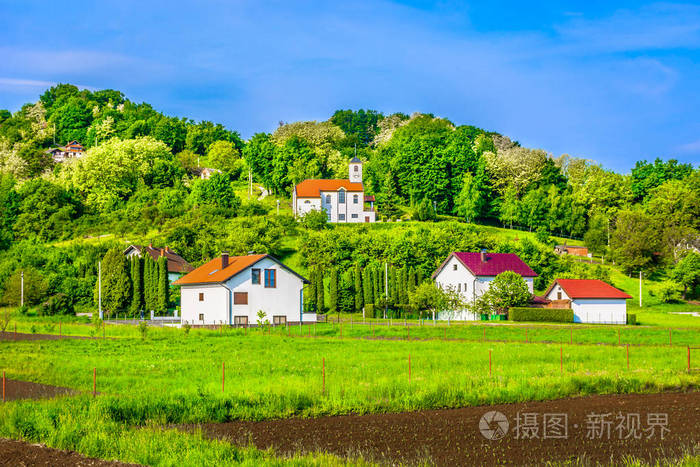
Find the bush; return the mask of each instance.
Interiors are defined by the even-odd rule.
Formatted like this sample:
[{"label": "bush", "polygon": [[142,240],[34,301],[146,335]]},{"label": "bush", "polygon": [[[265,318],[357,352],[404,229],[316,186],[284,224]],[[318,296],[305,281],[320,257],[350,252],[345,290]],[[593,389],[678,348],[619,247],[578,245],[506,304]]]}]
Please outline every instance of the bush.
[{"label": "bush", "polygon": [[660,299],[663,303],[672,303],[676,302],[679,296],[679,292],[675,284],[669,281],[665,281],[659,285],[657,292]]},{"label": "bush", "polygon": [[65,293],[59,293],[54,295],[40,305],[39,314],[43,316],[64,315],[74,315],[75,313],[73,302]]},{"label": "bush", "polygon": [[509,320],[516,321],[530,321],[553,322],[573,322],[573,309],[540,308],[518,307],[511,307],[509,310]]},{"label": "bush", "polygon": [[630,325],[636,325],[637,323],[636,318],[636,314],[632,314],[628,313],[627,316],[627,324]]},{"label": "bush", "polygon": [[319,231],[327,228],[328,224],[327,212],[323,209],[319,210],[313,208],[301,217],[300,222],[302,226],[311,230]]},{"label": "bush", "polygon": [[372,317],[374,317],[375,308],[374,304],[365,304],[365,308],[364,306],[365,312],[365,316],[369,318]]}]

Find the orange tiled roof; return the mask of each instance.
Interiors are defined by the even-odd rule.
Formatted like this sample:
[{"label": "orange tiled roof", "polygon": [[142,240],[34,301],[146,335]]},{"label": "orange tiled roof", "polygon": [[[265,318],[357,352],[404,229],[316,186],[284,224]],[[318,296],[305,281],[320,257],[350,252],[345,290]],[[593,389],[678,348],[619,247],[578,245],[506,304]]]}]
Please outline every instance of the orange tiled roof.
[{"label": "orange tiled roof", "polygon": [[238,256],[230,256],[228,265],[225,269],[221,269],[222,259],[220,256],[195,269],[191,272],[172,283],[178,285],[209,283],[219,283],[225,281],[269,255],[263,254],[256,255]]},{"label": "orange tiled roof", "polygon": [[349,192],[360,192],[364,191],[363,184],[356,182],[351,182],[345,179],[308,179],[295,186],[297,197],[302,198],[319,198],[321,191],[337,191],[341,188],[343,188]]}]

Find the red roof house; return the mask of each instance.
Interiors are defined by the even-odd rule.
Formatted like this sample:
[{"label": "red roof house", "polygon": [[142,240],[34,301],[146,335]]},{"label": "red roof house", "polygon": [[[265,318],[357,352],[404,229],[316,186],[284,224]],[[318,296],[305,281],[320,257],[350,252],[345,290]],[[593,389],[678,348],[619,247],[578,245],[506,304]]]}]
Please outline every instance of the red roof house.
[{"label": "red roof house", "polygon": [[517,273],[524,277],[537,277],[537,275],[526,263],[515,254],[511,253],[490,253],[484,251],[480,252],[453,252],[432,275],[433,279],[438,275],[451,259],[454,258],[471,272],[475,276],[496,276],[506,271],[512,271]]},{"label": "red roof house", "polygon": [[574,322],[608,324],[626,324],[627,320],[626,311],[626,301],[633,297],[603,281],[595,279],[556,279],[548,289],[544,296],[547,300],[569,302],[570,306],[574,313]]}]

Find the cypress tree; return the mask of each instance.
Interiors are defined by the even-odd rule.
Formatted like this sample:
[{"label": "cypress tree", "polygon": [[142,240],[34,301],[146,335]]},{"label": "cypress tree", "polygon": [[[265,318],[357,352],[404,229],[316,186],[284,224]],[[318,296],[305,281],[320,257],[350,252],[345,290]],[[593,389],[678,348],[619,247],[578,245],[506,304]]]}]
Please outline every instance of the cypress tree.
[{"label": "cypress tree", "polygon": [[362,287],[362,272],[359,265],[356,263],[354,270],[354,306],[355,312],[360,312],[364,304],[364,297]]},{"label": "cypress tree", "polygon": [[[131,282],[128,269],[128,263],[121,250],[114,247],[108,251],[102,261],[102,302],[105,309],[111,312],[120,312],[127,309],[131,298]],[[97,283],[96,285],[96,297],[97,295]]]},{"label": "cypress tree", "polygon": [[153,310],[152,301],[152,286],[151,282],[152,262],[150,255],[144,257],[144,267],[143,286],[144,304],[147,311]]},{"label": "cypress tree", "polygon": [[389,290],[390,304],[394,305],[398,304],[398,297],[397,276],[397,272],[396,267],[392,266],[389,271]]},{"label": "cypress tree", "polygon": [[348,269],[341,275],[338,291],[338,307],[341,312],[350,313],[354,310],[355,305],[354,286],[354,273],[353,269]]},{"label": "cypress tree", "polygon": [[373,293],[373,284],[371,270],[371,268],[368,264],[362,271],[363,300],[365,306],[374,303]]},{"label": "cypress tree", "polygon": [[370,272],[372,276],[373,288],[373,295],[375,306],[380,305],[378,304],[382,303],[383,298],[382,275],[380,271],[379,266],[375,264],[372,267]]},{"label": "cypress tree", "polygon": [[336,267],[332,267],[330,272],[329,295],[329,313],[338,313],[338,288],[339,284],[338,271]]},{"label": "cypress tree", "polygon": [[317,271],[314,269],[309,270],[309,283],[304,294],[304,305],[305,311],[313,311],[316,307],[316,301],[317,297],[316,288],[317,283],[316,278]]},{"label": "cypress tree", "polygon": [[407,289],[408,295],[411,295],[417,286],[417,277],[415,269],[411,267],[408,274],[408,280]]},{"label": "cypress tree", "polygon": [[317,294],[316,301],[318,309],[318,312],[322,313],[326,310],[325,303],[324,275],[322,274],[321,270],[317,270],[316,277],[317,284],[316,287],[316,292]]},{"label": "cypress tree", "polygon": [[163,313],[167,311],[169,303],[169,286],[167,266],[167,259],[162,255],[158,260],[157,265],[158,265],[156,278],[157,282],[157,301],[156,305],[158,310]]},{"label": "cypress tree", "polygon": [[131,311],[133,316],[138,316],[139,312],[143,306],[143,289],[142,266],[142,259],[134,254],[131,259],[131,272],[132,288]]}]

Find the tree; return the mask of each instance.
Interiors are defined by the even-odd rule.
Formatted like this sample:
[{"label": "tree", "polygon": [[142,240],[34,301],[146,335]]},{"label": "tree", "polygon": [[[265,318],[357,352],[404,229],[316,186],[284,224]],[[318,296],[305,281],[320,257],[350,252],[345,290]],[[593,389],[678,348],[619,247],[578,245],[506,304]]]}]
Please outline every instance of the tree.
[{"label": "tree", "polygon": [[354,298],[354,306],[355,312],[360,312],[364,305],[363,293],[362,282],[362,271],[360,268],[359,264],[356,264],[354,268],[354,286],[353,288],[355,297]]},{"label": "tree", "polygon": [[300,220],[300,224],[304,227],[308,229],[315,230],[322,230],[328,227],[328,217],[327,213],[325,209],[321,208],[322,209],[312,209],[303,215]]},{"label": "tree", "polygon": [[21,278],[23,272],[24,274],[24,301],[25,305],[35,305],[41,302],[47,294],[48,288],[48,284],[44,277],[36,269],[29,267],[23,267],[15,270],[6,280],[4,286],[4,293],[2,298],[2,302],[9,305],[19,306],[21,301]]},{"label": "tree", "polygon": [[499,220],[505,225],[509,225],[511,229],[514,221],[517,219],[519,204],[515,189],[510,188],[506,190],[499,208]]},{"label": "tree", "polygon": [[518,146],[514,146],[507,149],[484,153],[488,171],[491,175],[493,186],[504,196],[508,190],[513,190],[516,196],[522,194],[530,184],[539,181],[544,167],[549,156],[544,151],[536,149],[530,149]]},{"label": "tree", "polygon": [[339,304],[339,282],[338,271],[336,267],[332,267],[330,270],[329,297],[329,313],[337,313],[339,310],[338,306]]},{"label": "tree", "polygon": [[613,257],[628,274],[637,271],[655,267],[655,254],[659,251],[660,241],[660,235],[650,217],[641,210],[625,210],[619,212],[610,239],[610,247]]},{"label": "tree", "polygon": [[605,216],[597,215],[589,219],[589,227],[584,236],[584,243],[591,252],[598,255],[601,255],[605,253],[607,249],[608,229],[608,220]]},{"label": "tree", "polygon": [[[105,309],[112,312],[120,312],[125,310],[129,303],[131,296],[131,283],[128,272],[127,261],[120,248],[116,248],[109,249],[102,260],[102,303]],[[98,285],[96,282],[95,297],[98,295]]]},{"label": "tree", "polygon": [[354,311],[355,307],[355,298],[353,282],[354,282],[354,276],[353,269],[348,269],[341,275],[338,290],[338,310],[345,313],[350,313]]},{"label": "tree", "polygon": [[416,212],[416,216],[418,220],[423,221],[435,220],[436,216],[435,214],[435,210],[431,202],[425,197],[418,205]]},{"label": "tree", "polygon": [[391,172],[388,172],[385,179],[382,193],[378,198],[378,207],[383,215],[390,219],[394,219],[400,215],[400,211],[398,208],[399,199],[396,192],[396,183]]},{"label": "tree", "polygon": [[366,146],[370,144],[376,135],[378,130],[378,123],[383,117],[382,113],[372,110],[359,109],[358,111],[346,110],[337,110],[329,120],[335,125],[339,127],[352,142]]},{"label": "tree", "polygon": [[159,256],[157,263],[157,295],[156,310],[164,314],[167,310],[169,305],[169,283],[168,278],[167,259],[163,256]]},{"label": "tree", "polygon": [[680,180],[692,174],[693,170],[692,164],[679,164],[677,160],[671,159],[665,162],[657,157],[653,163],[649,163],[645,160],[637,162],[631,172],[631,189],[637,201],[639,201],[645,198],[650,190],[661,185],[668,180]]},{"label": "tree", "polygon": [[438,313],[442,311],[455,311],[463,309],[466,306],[460,294],[451,288],[443,289],[439,287],[433,282],[424,282],[418,286],[409,298],[409,302],[412,308],[418,311],[422,318],[424,310],[432,313],[432,318],[436,319]]},{"label": "tree", "polygon": [[370,266],[366,266],[362,271],[362,282],[363,302],[365,306],[374,303],[373,290],[372,271]]},{"label": "tree", "polygon": [[508,312],[509,308],[516,306],[523,306],[529,303],[532,294],[531,294],[525,281],[522,276],[512,271],[506,271],[496,276],[490,284],[489,288],[484,294],[491,309],[497,313],[504,314]]},{"label": "tree", "polygon": [[240,198],[236,195],[232,180],[228,174],[220,173],[216,172],[208,180],[198,180],[194,186],[192,192],[192,197],[197,203],[220,207],[230,210],[234,214],[236,213],[241,204]]},{"label": "tree", "polygon": [[227,172],[232,172],[236,176],[241,170],[243,164],[242,163],[240,152],[232,142],[228,141],[214,141],[209,147],[207,153],[209,165],[214,168]]},{"label": "tree", "polygon": [[481,180],[474,177],[470,172],[465,172],[462,181],[462,187],[458,195],[455,200],[455,207],[457,214],[465,218],[467,222],[471,222],[476,218],[480,216],[486,203],[481,186]]},{"label": "tree", "polygon": [[130,306],[130,310],[133,316],[138,316],[140,310],[142,310],[144,305],[143,298],[143,262],[139,256],[135,255],[131,257],[130,264],[130,275],[132,283],[132,294]]},{"label": "tree", "polygon": [[673,280],[683,287],[683,299],[686,300],[688,296],[688,288],[693,293],[700,284],[700,254],[691,250],[681,261],[679,261],[670,274]]},{"label": "tree", "polygon": [[317,312],[322,313],[326,310],[325,305],[325,290],[323,276],[322,272],[319,270],[317,270],[316,277],[317,284],[315,289],[317,294],[316,298]]}]

